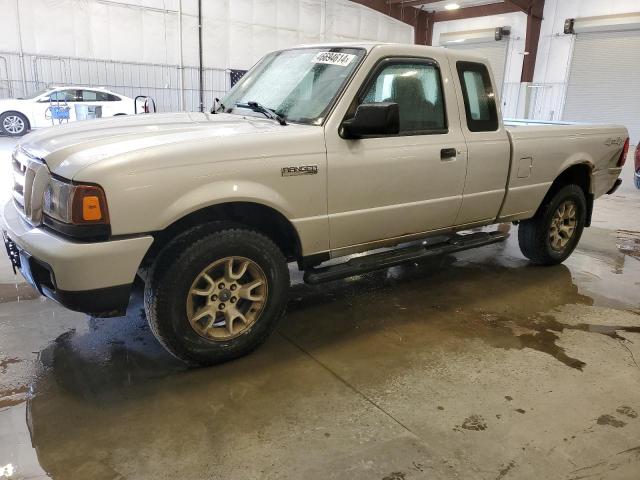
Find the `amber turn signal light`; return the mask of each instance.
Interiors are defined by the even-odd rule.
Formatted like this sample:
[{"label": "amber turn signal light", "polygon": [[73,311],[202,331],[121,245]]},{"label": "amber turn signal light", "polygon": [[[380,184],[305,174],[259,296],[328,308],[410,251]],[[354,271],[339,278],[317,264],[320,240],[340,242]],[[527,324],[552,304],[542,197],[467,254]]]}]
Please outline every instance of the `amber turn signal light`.
[{"label": "amber turn signal light", "polygon": [[101,187],[94,185],[78,185],[74,190],[72,215],[74,224],[101,223],[107,224],[109,221],[106,199],[105,194]]}]

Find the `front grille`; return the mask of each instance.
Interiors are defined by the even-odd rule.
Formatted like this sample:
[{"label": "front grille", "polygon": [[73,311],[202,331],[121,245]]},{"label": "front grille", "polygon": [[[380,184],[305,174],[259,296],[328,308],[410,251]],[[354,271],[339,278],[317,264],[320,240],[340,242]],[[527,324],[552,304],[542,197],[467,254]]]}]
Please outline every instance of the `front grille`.
[{"label": "front grille", "polygon": [[27,221],[33,225],[40,225],[42,218],[42,204],[44,191],[49,175],[48,171],[44,163],[40,159],[36,158],[29,154],[23,148],[17,148],[12,155],[13,176],[14,184],[12,193],[14,201],[19,212]]}]

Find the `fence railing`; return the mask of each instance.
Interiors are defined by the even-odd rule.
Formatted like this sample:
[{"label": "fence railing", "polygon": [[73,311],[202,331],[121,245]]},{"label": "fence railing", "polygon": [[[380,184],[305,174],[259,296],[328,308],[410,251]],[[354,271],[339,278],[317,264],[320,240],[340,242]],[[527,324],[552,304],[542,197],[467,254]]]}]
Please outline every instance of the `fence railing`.
[{"label": "fence railing", "polygon": [[530,90],[529,99],[529,118],[540,120],[545,120],[552,121],[561,120],[563,112],[567,85],[564,83],[534,83],[527,86]]},{"label": "fence railing", "polygon": [[[25,96],[54,84],[104,87],[132,98],[138,95],[152,96],[155,100],[159,111],[197,111],[199,107],[199,68],[190,66],[182,68],[178,65],[140,63],[57,56],[24,54],[24,67],[18,52],[0,52],[0,98]],[[230,89],[230,70],[218,68],[205,68],[203,74],[204,100],[205,108],[212,106],[215,97],[220,97]]]}]

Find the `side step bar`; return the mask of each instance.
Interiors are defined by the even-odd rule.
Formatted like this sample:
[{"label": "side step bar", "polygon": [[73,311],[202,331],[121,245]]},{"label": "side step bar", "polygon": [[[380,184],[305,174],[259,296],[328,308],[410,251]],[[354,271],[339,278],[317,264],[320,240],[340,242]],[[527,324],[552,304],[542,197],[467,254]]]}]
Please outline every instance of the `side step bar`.
[{"label": "side step bar", "polygon": [[430,245],[426,244],[413,245],[408,247],[352,258],[345,263],[324,267],[311,268],[305,271],[304,282],[311,284],[316,284],[354,276],[412,261],[461,251],[504,241],[509,237],[509,233],[493,232],[480,232],[466,235],[455,235],[448,240]]}]

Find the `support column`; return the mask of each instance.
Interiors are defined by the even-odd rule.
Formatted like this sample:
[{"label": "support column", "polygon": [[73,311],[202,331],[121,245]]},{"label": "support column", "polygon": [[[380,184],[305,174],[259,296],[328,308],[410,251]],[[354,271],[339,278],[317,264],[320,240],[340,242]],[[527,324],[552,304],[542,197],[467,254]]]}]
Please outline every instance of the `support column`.
[{"label": "support column", "polygon": [[521,82],[532,82],[534,73],[541,26],[543,17],[545,0],[506,0],[507,3],[517,8],[521,11],[527,14],[527,25],[525,45],[525,51],[529,53],[524,57],[523,67],[521,77]]},{"label": "support column", "polygon": [[527,13],[527,26],[525,46],[525,51],[529,53],[524,58],[522,73],[521,78],[521,82],[533,82],[534,73],[538,47],[545,0],[534,0],[526,13]]},{"label": "support column", "polygon": [[432,45],[433,29],[434,21],[433,14],[422,10],[418,10],[418,14],[416,18],[416,24],[414,28],[415,38],[414,43],[421,45]]}]

